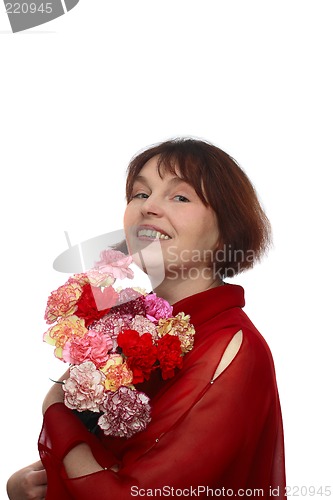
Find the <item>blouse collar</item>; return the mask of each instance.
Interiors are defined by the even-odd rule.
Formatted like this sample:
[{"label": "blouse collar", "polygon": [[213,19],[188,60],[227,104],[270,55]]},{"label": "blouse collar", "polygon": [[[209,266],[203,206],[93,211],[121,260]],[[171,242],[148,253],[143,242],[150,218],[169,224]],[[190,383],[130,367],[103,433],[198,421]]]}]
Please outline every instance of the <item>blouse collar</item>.
[{"label": "blouse collar", "polygon": [[183,312],[190,315],[190,322],[198,326],[207,320],[229,309],[237,307],[243,308],[245,305],[244,294],[244,290],[240,285],[224,284],[223,286],[219,286],[193,295],[185,298],[177,302],[173,305],[173,314],[174,316],[180,312]]}]

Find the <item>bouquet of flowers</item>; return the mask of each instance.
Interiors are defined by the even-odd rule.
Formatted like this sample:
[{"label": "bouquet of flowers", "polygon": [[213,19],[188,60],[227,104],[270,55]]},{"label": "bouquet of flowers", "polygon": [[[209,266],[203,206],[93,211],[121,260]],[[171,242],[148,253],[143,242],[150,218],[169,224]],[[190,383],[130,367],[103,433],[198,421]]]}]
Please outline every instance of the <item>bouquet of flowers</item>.
[{"label": "bouquet of flowers", "polygon": [[51,325],[44,335],[44,341],[56,347],[54,353],[57,358],[70,364],[69,378],[63,383],[65,405],[71,409],[80,412],[90,411],[99,414],[98,425],[106,435],[125,437],[129,437],[146,428],[151,419],[149,399],[146,394],[136,389],[135,385],[149,379],[153,371],[160,370],[163,380],[173,377],[176,370],[182,368],[183,356],[193,348],[195,329],[189,321],[190,317],[183,312],[172,317],[172,307],[168,302],[152,293],[147,294],[142,288],[117,288],[113,286],[116,279],[133,278],[133,272],[129,267],[132,261],[131,257],[111,248],[102,252],[94,268],[84,273],[71,276],[66,283],[51,293],[48,299],[45,315],[46,323]]}]

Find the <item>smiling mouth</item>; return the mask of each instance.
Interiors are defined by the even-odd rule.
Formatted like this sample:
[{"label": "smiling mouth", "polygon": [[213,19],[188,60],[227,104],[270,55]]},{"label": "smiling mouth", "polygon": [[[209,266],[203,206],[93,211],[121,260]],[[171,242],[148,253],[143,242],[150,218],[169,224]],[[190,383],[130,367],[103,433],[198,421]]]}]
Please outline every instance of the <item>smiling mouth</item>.
[{"label": "smiling mouth", "polygon": [[172,238],[168,235],[152,229],[141,229],[137,232],[137,236],[141,238],[165,240],[168,240]]}]

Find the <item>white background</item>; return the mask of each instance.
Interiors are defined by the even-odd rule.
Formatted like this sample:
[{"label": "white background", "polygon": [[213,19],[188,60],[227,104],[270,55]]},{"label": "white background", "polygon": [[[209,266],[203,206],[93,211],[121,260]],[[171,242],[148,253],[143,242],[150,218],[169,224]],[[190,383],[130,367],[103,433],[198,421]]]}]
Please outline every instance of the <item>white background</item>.
[{"label": "white background", "polygon": [[273,225],[275,245],[268,258],[258,267],[232,281],[246,287],[246,311],[269,343],[274,356],[285,427],[287,481],[289,486],[332,486],[332,323],[331,319],[332,219],[331,185],[332,155],[333,78],[331,69],[333,38],[331,1],[255,1],[197,0],[140,1],[82,0],[72,11],[56,20],[27,32],[12,34],[4,9],[0,10],[1,75],[0,80],[1,250],[1,437],[0,498],[5,498],[5,481],[12,472],[38,459],[36,444],[41,423],[41,401],[50,384],[48,377],[58,377],[66,366],[53,358],[52,348],[41,341],[46,327],[43,318],[47,295],[67,278],[51,268],[54,258],[67,248],[64,231],[68,231],[72,244],[122,227],[125,170],[131,155],[147,145],[178,135],[191,135],[208,139],[235,157],[253,181]]}]

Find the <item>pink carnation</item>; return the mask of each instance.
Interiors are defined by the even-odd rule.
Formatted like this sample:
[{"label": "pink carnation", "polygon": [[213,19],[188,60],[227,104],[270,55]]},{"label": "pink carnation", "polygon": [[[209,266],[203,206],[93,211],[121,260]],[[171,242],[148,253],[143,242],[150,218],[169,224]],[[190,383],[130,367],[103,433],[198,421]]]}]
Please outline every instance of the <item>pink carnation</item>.
[{"label": "pink carnation", "polygon": [[62,354],[64,361],[77,365],[89,360],[93,362],[97,368],[104,365],[108,358],[108,352],[112,347],[112,341],[110,337],[101,332],[90,329],[84,337],[74,337],[64,345]]},{"label": "pink carnation", "polygon": [[112,312],[95,322],[91,324],[91,328],[97,331],[105,334],[109,336],[112,340],[116,340],[118,336],[121,331],[129,328],[132,317],[131,315],[127,314],[122,315],[118,312]]},{"label": "pink carnation", "polygon": [[163,298],[157,297],[155,293],[145,295],[145,302],[146,314],[147,318],[156,323],[157,323],[159,319],[171,317],[173,309],[171,305]]},{"label": "pink carnation", "polygon": [[114,393],[108,392],[101,409],[106,413],[99,418],[98,423],[106,435],[109,435],[129,438],[136,433],[145,429],[151,419],[150,412],[149,398],[142,392],[125,387],[121,387]]},{"label": "pink carnation", "polygon": [[141,297],[141,298],[145,296],[146,294],[142,289],[142,292],[141,292],[132,288],[127,287],[118,291],[119,294],[118,305],[131,301],[133,301],[138,298]]},{"label": "pink carnation", "polygon": [[134,278],[134,274],[132,270],[128,268],[132,261],[131,256],[123,254],[122,252],[112,249],[108,249],[101,252],[99,261],[95,263],[95,268],[97,268],[99,272],[111,274],[115,279]]},{"label": "pink carnation", "polygon": [[72,366],[70,369],[70,377],[65,382],[63,389],[65,393],[64,400],[65,404],[68,408],[83,411],[87,410],[95,412],[100,412],[100,407],[105,397],[104,390],[104,374],[98,370],[92,362],[88,361],[78,366]]},{"label": "pink carnation", "polygon": [[141,335],[145,333],[150,333],[152,336],[154,340],[158,338],[157,330],[157,326],[150,320],[141,315],[136,315],[131,321],[129,329],[136,330]]}]

